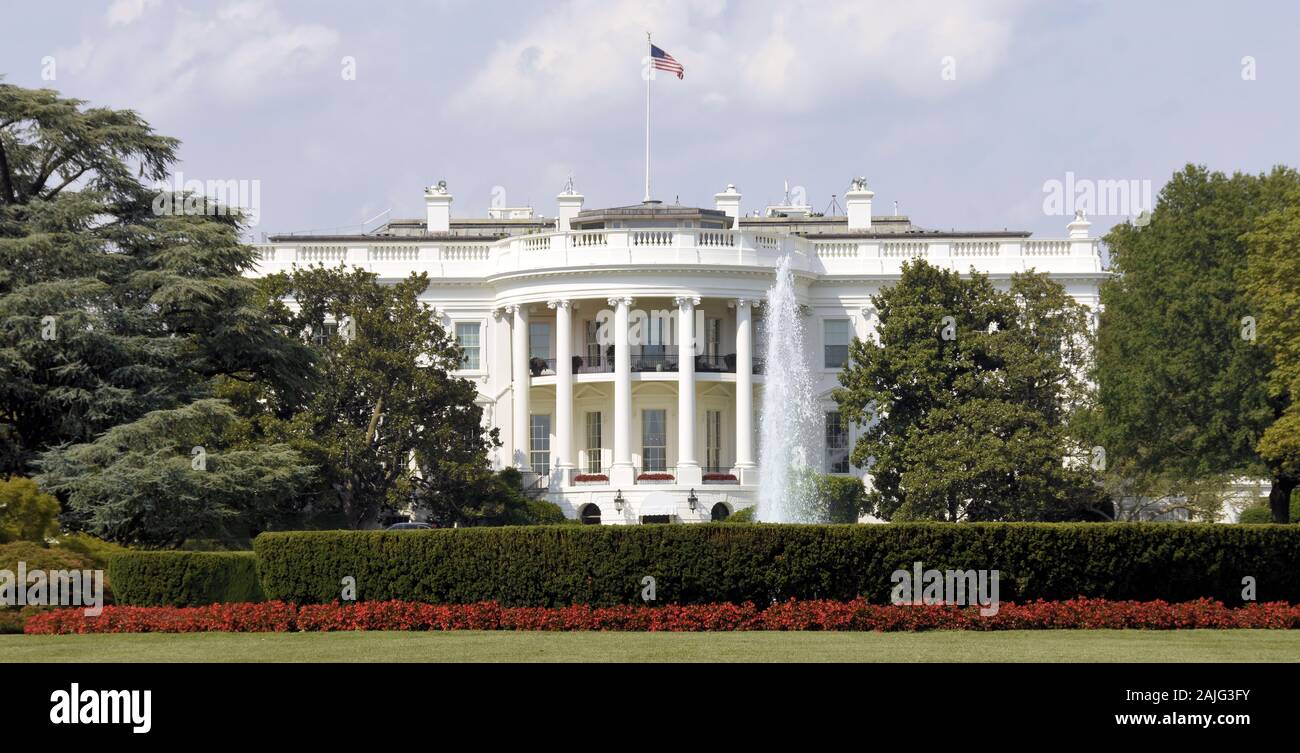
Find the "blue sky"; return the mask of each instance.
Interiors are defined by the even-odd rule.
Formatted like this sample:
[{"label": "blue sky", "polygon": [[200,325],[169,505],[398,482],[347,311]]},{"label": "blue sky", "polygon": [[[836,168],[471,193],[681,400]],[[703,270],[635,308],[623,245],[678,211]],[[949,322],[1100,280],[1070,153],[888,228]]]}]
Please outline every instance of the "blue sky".
[{"label": "blue sky", "polygon": [[[1064,237],[1067,218],[1044,212],[1044,183],[1051,180],[1150,180],[1156,190],[1187,161],[1225,170],[1263,171],[1276,164],[1300,165],[1296,127],[1300,106],[1300,4],[1285,2],[837,2],[742,0],[556,0],[540,2],[327,2],[120,0],[102,3],[6,3],[0,70],[11,84],[52,87],[97,104],[135,108],[161,132],[183,139],[181,171],[186,179],[261,181],[261,233],[350,228],[388,208],[397,217],[422,217],[422,187],[446,178],[454,194],[456,215],[484,216],[495,192],[553,217],[554,198],[571,172],[590,207],[639,202],[643,185],[644,31],[687,67],[683,82],[662,74],[653,82],[655,198],[706,206],[728,182],[741,188],[746,212],[779,201],[786,180],[820,211],[859,174],[876,193],[876,214],[890,213],[894,202],[920,226],[941,229],[1025,229],[1047,237]],[[1093,217],[1096,233],[1124,217]],[[345,57],[355,61],[355,79],[344,79]]]}]

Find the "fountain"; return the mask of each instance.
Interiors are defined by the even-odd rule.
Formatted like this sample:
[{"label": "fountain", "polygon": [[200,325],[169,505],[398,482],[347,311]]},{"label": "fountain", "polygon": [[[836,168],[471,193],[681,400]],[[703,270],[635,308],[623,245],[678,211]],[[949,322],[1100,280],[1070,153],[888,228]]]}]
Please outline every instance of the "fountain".
[{"label": "fountain", "polygon": [[804,335],[802,318],[796,295],[791,256],[781,257],[777,268],[775,283],[768,292],[765,316],[764,384],[760,420],[760,465],[757,519],[764,522],[797,523],[824,522],[826,514],[816,492],[817,471],[824,453],[823,417],[815,399],[807,356],[803,347]]}]

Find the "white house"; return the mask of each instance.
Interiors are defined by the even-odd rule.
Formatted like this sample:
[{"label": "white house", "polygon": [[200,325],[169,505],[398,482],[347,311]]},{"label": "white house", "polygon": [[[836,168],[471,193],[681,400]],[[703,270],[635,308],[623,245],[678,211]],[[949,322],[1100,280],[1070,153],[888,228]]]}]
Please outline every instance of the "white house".
[{"label": "white house", "polygon": [[315,263],[355,265],[394,281],[417,269],[430,275],[425,299],[466,351],[462,375],[475,382],[487,425],[499,427],[503,445],[493,462],[521,467],[529,484],[572,516],[594,524],[710,520],[755,503],[757,490],[757,429],[764,385],[763,302],[780,258],[790,254],[805,318],[806,363],[824,408],[826,472],[854,474],[847,457],[856,431],[840,420],[831,392],[851,338],[872,336],[876,324],[869,297],[899,277],[902,264],[913,257],[962,272],[974,267],[997,281],[1031,268],[1050,273],[1080,302],[1096,308],[1103,271],[1097,243],[1081,215],[1069,224],[1066,239],[1033,239],[1028,232],[950,232],[923,230],[904,217],[872,215],[872,192],[857,178],[844,196],[846,216],[822,216],[803,206],[779,206],[744,216],[740,192],[732,185],[716,195],[714,209],[650,203],[584,211],[584,197],[569,188],[559,195],[557,218],[536,217],[531,209],[493,208],[487,218],[452,217],[452,197],[444,183],[426,190],[424,220],[394,220],[372,233],[355,235],[273,236],[260,249],[258,275]]}]

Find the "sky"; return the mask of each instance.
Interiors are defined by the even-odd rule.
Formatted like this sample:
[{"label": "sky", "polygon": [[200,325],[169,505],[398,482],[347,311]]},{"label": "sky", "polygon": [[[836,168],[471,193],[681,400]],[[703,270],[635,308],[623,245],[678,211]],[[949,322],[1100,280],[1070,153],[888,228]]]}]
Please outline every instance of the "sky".
[{"label": "sky", "polygon": [[375,3],[273,0],[50,2],[1,0],[0,73],[9,84],[50,87],[97,105],[135,109],[160,132],[182,139],[178,168],[184,180],[256,182],[259,207],[254,233],[361,230],[374,216],[423,217],[423,187],[447,180],[457,216],[486,216],[489,205],[530,206],[549,217],[570,174],[591,208],[640,202],[644,183],[646,33],[686,67],[683,81],[661,71],[652,82],[652,177],[654,198],[711,208],[714,193],[735,183],[747,212],[782,201],[786,184],[817,211],[825,211],[857,175],[875,192],[875,215],[898,212],[930,229],[1028,230],[1041,237],[1062,237],[1082,194],[1051,202],[1054,183],[1080,191],[1103,182],[1139,182],[1131,200],[1115,206],[1088,205],[1096,235],[1138,213],[1144,186],[1155,195],[1171,174],[1190,162],[1231,173],[1300,164],[1297,117],[1300,113],[1300,2],[1128,2],[712,0],[442,0]]}]

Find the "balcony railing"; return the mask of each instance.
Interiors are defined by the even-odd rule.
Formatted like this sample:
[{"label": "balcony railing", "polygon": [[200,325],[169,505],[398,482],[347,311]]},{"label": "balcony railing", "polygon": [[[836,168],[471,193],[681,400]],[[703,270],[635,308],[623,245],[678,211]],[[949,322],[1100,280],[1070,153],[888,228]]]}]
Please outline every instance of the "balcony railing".
[{"label": "balcony railing", "polygon": [[353,242],[322,242],[307,238],[285,238],[273,244],[258,245],[258,275],[310,264],[364,266],[384,276],[403,276],[413,270],[429,271],[431,275],[475,277],[529,269],[609,265],[612,252],[620,263],[653,265],[668,262],[724,267],[775,267],[783,256],[790,255],[795,269],[818,274],[897,274],[905,262],[922,257],[934,265],[965,271],[974,262],[985,272],[1015,272],[1035,267],[1041,271],[1086,273],[1102,271],[1098,239],[1034,239],[1019,237],[916,238],[912,237],[819,239],[779,233],[694,228],[690,229],[613,229],[525,234],[492,241],[468,238],[449,241],[416,237],[382,241],[360,236]]},{"label": "balcony railing", "polygon": [[[674,345],[662,348],[633,348],[629,355],[630,371],[639,373],[652,372],[676,373],[681,359]],[[700,354],[694,357],[694,368],[696,373],[736,373],[736,354]],[[615,369],[614,358],[612,354],[594,361],[586,356],[572,356],[572,374],[613,373]],[[532,376],[551,376],[556,374],[557,362],[554,358],[531,357],[529,361],[529,369]],[[764,358],[754,357],[752,361],[752,373],[759,375],[764,374]]]}]

